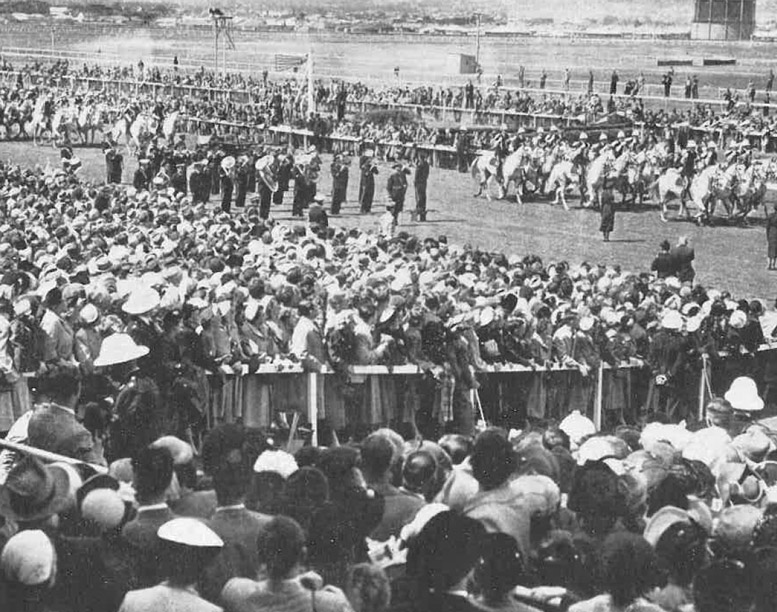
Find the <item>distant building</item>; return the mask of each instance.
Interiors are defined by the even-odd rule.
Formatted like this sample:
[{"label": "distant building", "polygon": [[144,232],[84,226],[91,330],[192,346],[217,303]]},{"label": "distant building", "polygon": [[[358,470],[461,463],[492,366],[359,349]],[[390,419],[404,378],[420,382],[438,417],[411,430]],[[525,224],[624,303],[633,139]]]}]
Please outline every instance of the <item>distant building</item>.
[{"label": "distant building", "polygon": [[755,29],[756,0],[695,0],[694,15],[691,30],[691,38],[699,40],[746,40],[750,39]]}]

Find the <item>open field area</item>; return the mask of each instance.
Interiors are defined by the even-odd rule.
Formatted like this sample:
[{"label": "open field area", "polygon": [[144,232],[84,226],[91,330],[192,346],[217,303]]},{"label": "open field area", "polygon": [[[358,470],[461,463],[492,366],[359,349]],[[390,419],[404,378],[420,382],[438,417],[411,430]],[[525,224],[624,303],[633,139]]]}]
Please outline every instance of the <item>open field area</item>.
[{"label": "open field area", "polygon": [[[624,80],[644,72],[649,84],[657,85],[666,68],[656,66],[656,58],[692,59],[698,61],[705,57],[732,57],[737,59],[737,67],[678,67],[675,82],[679,93],[686,71],[699,75],[701,96],[718,94],[718,87],[745,87],[751,78],[761,90],[770,67],[777,67],[773,44],[767,43],[662,40],[518,38],[506,39],[484,37],[481,41],[481,59],[487,83],[500,73],[508,84],[515,84],[519,65],[525,65],[527,79],[536,81],[543,69],[549,72],[548,87],[557,86],[564,68],[572,70],[572,82],[582,88],[589,69],[594,69],[597,81],[608,81],[612,69],[617,69]],[[314,52],[316,76],[348,77],[397,83],[464,83],[471,77],[451,73],[447,64],[450,53],[475,53],[475,40],[472,36],[356,35],[337,33],[276,33],[239,31],[234,33],[236,50],[226,52],[227,65],[260,72],[264,69],[273,70],[275,54]],[[21,26],[4,26],[0,32],[3,47],[22,47],[82,53],[88,62],[112,60],[134,65],[142,58],[147,64],[157,61],[167,66],[176,55],[183,65],[212,67],[214,53],[213,36],[208,30],[98,26],[93,24],[37,27],[27,24]],[[400,68],[400,82],[394,76],[394,67]]]},{"label": "open field area", "polygon": [[[760,221],[764,211],[757,211],[750,227],[699,227],[689,222],[673,221],[662,223],[654,206],[648,205],[639,212],[619,211],[611,243],[602,243],[597,212],[579,208],[576,199],[569,200],[573,210],[567,213],[559,206],[553,207],[545,199],[520,206],[514,202],[473,199],[474,187],[470,176],[452,171],[432,169],[429,185],[429,219],[427,223],[410,224],[408,213],[403,214],[400,228],[423,237],[445,234],[453,244],[470,243],[484,249],[522,255],[536,253],[549,261],[565,259],[571,262],[586,261],[609,264],[621,264],[626,270],[647,270],[663,238],[674,242],[682,233],[689,236],[696,250],[697,279],[704,284],[731,291],[733,295],[760,298],[771,304],[776,296],[777,273],[766,271],[766,235]],[[342,216],[331,220],[332,225],[377,229],[379,215],[382,211],[388,168],[384,163],[376,180],[376,198],[373,215],[363,216],[358,213],[358,171],[354,162],[351,167],[348,197]],[[38,149],[27,143],[0,142],[0,158],[25,165],[59,165],[59,152],[50,147]],[[76,149],[84,163],[83,174],[94,181],[104,181],[104,161],[99,148]],[[329,195],[332,180],[328,172],[330,157],[325,156],[319,191]],[[275,218],[292,224],[290,198],[288,194],[284,206],[271,212]],[[137,164],[131,160],[125,170],[124,179],[129,182]],[[411,185],[405,209],[414,207]],[[776,195],[770,192],[769,199],[774,202]]]}]

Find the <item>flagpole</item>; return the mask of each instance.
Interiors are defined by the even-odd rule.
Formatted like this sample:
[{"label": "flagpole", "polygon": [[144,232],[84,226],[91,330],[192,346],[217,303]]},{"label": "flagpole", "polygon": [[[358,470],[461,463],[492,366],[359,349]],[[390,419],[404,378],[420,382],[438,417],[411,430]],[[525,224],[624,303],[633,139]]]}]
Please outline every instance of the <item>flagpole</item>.
[{"label": "flagpole", "polygon": [[315,114],[315,99],[313,89],[313,53],[311,48],[308,54],[307,68],[308,68],[307,74],[308,86],[308,114],[310,115]]}]

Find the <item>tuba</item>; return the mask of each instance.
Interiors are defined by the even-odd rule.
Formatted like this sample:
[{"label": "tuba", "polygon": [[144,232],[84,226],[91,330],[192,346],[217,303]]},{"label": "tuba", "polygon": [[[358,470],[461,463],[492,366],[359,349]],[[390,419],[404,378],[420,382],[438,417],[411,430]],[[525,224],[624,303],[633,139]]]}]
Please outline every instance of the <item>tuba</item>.
[{"label": "tuba", "polygon": [[278,185],[277,176],[273,167],[274,158],[270,155],[261,158],[256,162],[255,167],[260,179],[270,190],[273,194],[278,191]]}]

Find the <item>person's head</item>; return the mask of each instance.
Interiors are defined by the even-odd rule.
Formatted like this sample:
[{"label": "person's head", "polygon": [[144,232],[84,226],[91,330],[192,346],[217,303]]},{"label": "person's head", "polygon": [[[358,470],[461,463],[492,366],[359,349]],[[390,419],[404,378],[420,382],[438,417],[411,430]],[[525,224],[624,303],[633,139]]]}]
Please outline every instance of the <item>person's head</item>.
[{"label": "person's head", "polygon": [[422,594],[434,591],[441,593],[460,585],[471,573],[481,555],[486,532],[482,524],[474,519],[462,516],[453,511],[444,511],[431,518],[410,545],[408,553],[406,568],[408,574],[415,577]]},{"label": "person's head", "polygon": [[259,534],[257,543],[260,559],[264,563],[267,574],[271,580],[281,580],[293,577],[295,570],[304,560],[306,555],[305,536],[303,531],[299,524],[291,518],[283,516],[277,516],[270,521]]},{"label": "person's head", "polygon": [[447,434],[440,439],[438,443],[449,456],[453,465],[458,465],[471,454],[472,446],[472,438],[458,434]]},{"label": "person's head", "polygon": [[438,466],[433,456],[428,452],[424,450],[419,450],[411,453],[406,457],[402,469],[402,481],[405,488],[410,491],[425,496],[435,484],[435,478]]},{"label": "person's head", "polygon": [[218,467],[213,473],[213,482],[218,504],[222,506],[234,505],[243,501],[247,490],[251,473],[251,469],[241,449],[232,449],[221,461]]},{"label": "person's head", "polygon": [[681,235],[678,239],[678,243],[677,241],[678,246],[687,246],[689,241],[688,237],[684,235]]},{"label": "person's head", "polygon": [[391,591],[389,580],[384,570],[378,566],[368,563],[360,563],[355,565],[349,570],[346,581],[345,590],[346,595],[353,608],[354,612],[385,612],[390,607]]},{"label": "person's head", "polygon": [[516,459],[512,444],[508,441],[504,431],[496,428],[492,428],[480,433],[475,440],[474,446],[471,457],[471,462],[473,475],[480,485],[481,489],[486,490],[494,489],[504,484],[516,468]]},{"label": "person's head", "polygon": [[162,503],[165,499],[165,494],[171,482],[173,474],[173,458],[167,448],[147,446],[141,449],[132,460],[133,475],[134,485],[138,500],[142,504]]},{"label": "person's head", "polygon": [[314,513],[326,504],[329,498],[329,488],[326,476],[316,468],[307,466],[299,469],[289,476],[284,488],[280,503],[280,513],[295,519],[307,533]]},{"label": "person's head", "polygon": [[703,528],[693,522],[679,522],[670,526],[660,537],[655,546],[660,565],[674,584],[685,587],[690,586],[694,576],[707,563],[707,535]]},{"label": "person's head", "polygon": [[361,446],[361,452],[362,468],[366,480],[371,483],[383,480],[389,477],[394,451],[394,447],[390,441],[385,437],[381,435],[372,434],[365,439]]},{"label": "person's head", "polygon": [[655,587],[661,585],[661,576],[658,559],[655,552],[647,541],[641,536],[626,532],[618,532],[610,535],[605,539],[602,551],[601,568],[602,586],[611,597],[615,606],[624,608]]},{"label": "person's head", "polygon": [[27,609],[30,604],[41,600],[46,592],[55,585],[57,574],[57,556],[55,548],[48,535],[40,530],[23,530],[10,538],[5,545],[0,556],[0,565],[5,584],[5,600],[10,609],[22,611]]},{"label": "person's head", "polygon": [[743,610],[749,610],[753,602],[754,593],[752,580],[753,576],[742,561],[728,558],[722,558],[716,560],[698,572],[693,583],[693,592],[694,608],[696,612],[739,612]]},{"label": "person's head", "polygon": [[50,366],[38,377],[38,389],[41,394],[49,398],[52,402],[69,407],[74,407],[77,403],[81,388],[80,374],[77,368],[63,365]]},{"label": "person's head", "polygon": [[660,245],[661,252],[662,251],[668,252],[670,250],[671,246],[668,240],[663,240]]},{"label": "person's head", "polygon": [[173,587],[190,587],[198,582],[204,569],[211,563],[221,550],[224,544],[220,537],[203,522],[195,518],[183,517],[178,517],[163,524],[158,530],[160,572]]},{"label": "person's head", "polygon": [[483,553],[475,569],[474,577],[484,600],[488,604],[495,604],[502,603],[515,586],[524,583],[526,567],[516,540],[512,536],[501,533],[494,533],[485,535],[483,547]]},{"label": "person's head", "polygon": [[733,408],[729,401],[720,397],[715,397],[710,400],[706,407],[706,417],[708,425],[720,427],[727,430],[731,427],[733,419]]},{"label": "person's head", "polygon": [[658,485],[649,492],[647,502],[647,515],[651,516],[663,507],[672,506],[688,510],[689,502],[684,484],[679,476],[670,473],[658,483]]}]

